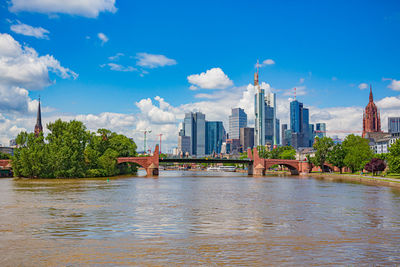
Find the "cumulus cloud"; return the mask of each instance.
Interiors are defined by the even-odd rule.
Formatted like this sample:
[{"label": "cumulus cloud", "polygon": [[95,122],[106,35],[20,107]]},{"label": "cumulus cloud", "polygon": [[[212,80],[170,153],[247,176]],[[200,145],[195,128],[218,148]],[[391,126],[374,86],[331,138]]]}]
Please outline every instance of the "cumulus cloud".
[{"label": "cumulus cloud", "polygon": [[13,37],[8,34],[0,34],[0,112],[4,114],[22,114],[31,112],[34,101],[30,99],[28,90],[40,90],[52,83],[49,76],[49,71],[63,78],[76,78],[77,74],[69,69],[64,67],[51,55],[39,56],[37,52],[32,48],[25,46],[21,46]]},{"label": "cumulus cloud", "polygon": [[[228,87],[233,85],[233,82],[229,78],[222,70],[221,68],[212,68],[212,69],[205,71],[207,72],[203,72],[200,74],[193,74],[188,76],[187,78],[189,82],[189,83],[203,89],[224,89]],[[196,89],[195,87],[191,87],[192,90]]]},{"label": "cumulus cloud", "polygon": [[400,91],[400,80],[398,80],[392,79],[390,85],[388,85],[388,89],[389,88],[395,91]]},{"label": "cumulus cloud", "polygon": [[257,68],[257,66],[261,68],[269,65],[274,65],[275,63],[275,61],[271,59],[267,59],[265,60],[261,63],[257,63],[256,66]]},{"label": "cumulus cloud", "polygon": [[14,33],[21,34],[27,36],[31,36],[40,39],[49,39],[48,35],[49,33],[49,31],[41,27],[35,27],[25,24],[22,23],[18,21],[16,22],[18,23],[10,26],[11,31],[16,32]]},{"label": "cumulus cloud", "polygon": [[364,83],[359,84],[358,86],[360,90],[364,90],[364,89],[368,88],[368,84]]},{"label": "cumulus cloud", "polygon": [[11,5],[9,9],[12,12],[19,12],[23,11],[50,14],[55,14],[59,13],[73,15],[77,15],[86,17],[91,18],[97,18],[100,12],[109,12],[114,13],[118,10],[115,6],[115,0],[69,0],[65,1],[55,0],[11,0]]},{"label": "cumulus cloud", "polygon": [[168,66],[175,65],[177,64],[176,60],[165,57],[167,56],[154,54],[144,53],[137,53],[136,57],[137,61],[136,65],[146,68],[154,68]]},{"label": "cumulus cloud", "polygon": [[97,35],[100,40],[102,41],[102,45],[110,40],[109,39],[104,33],[98,33],[98,35]]},{"label": "cumulus cloud", "polygon": [[400,96],[396,96],[398,97],[386,97],[376,102],[377,106],[381,109],[395,109],[400,110]]}]

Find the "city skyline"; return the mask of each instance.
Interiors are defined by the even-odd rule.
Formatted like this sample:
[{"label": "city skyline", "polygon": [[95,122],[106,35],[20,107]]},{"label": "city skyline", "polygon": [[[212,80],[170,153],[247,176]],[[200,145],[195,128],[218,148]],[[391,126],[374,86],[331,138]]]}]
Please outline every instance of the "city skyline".
[{"label": "city skyline", "polygon": [[[349,131],[362,131],[362,115],[368,96],[368,88],[371,83],[376,103],[381,113],[382,130],[387,132],[387,117],[397,117],[400,107],[400,77],[397,66],[400,58],[395,45],[399,40],[399,6],[395,1],[382,4],[347,4],[343,11],[344,3],[313,5],[309,3],[297,3],[287,9],[281,5],[259,2],[251,6],[240,7],[234,4],[219,3],[212,11],[203,7],[193,13],[198,22],[205,22],[204,28],[185,17],[184,6],[174,11],[175,19],[170,19],[166,25],[159,25],[165,16],[162,11],[171,11],[176,6],[166,7],[162,2],[150,7],[143,3],[128,4],[121,1],[97,1],[103,5],[88,7],[83,4],[75,9],[68,8],[68,3],[50,4],[23,8],[14,0],[0,6],[1,20],[0,25],[0,47],[7,47],[0,53],[1,103],[0,143],[6,144],[22,130],[33,131],[39,95],[42,95],[42,126],[60,117],[65,120],[76,119],[83,121],[89,129],[108,128],[134,138],[139,148],[143,146],[143,129],[151,129],[153,134],[148,137],[150,147],[159,142],[156,134],[163,133],[163,146],[169,150],[176,145],[176,137],[185,113],[197,110],[203,112],[210,121],[223,121],[226,128],[231,108],[243,108],[248,115],[249,127],[254,126],[253,104],[255,88],[251,85],[256,61],[260,58],[260,83],[264,89],[277,95],[277,116],[283,125],[289,123],[289,104],[297,87],[297,97],[310,111],[310,123],[326,123],[328,130]],[[231,39],[235,32],[255,38],[254,42],[233,44]],[[343,17],[334,24],[320,15],[341,10]],[[270,14],[267,20],[255,19],[257,23],[251,20],[251,14],[262,10]],[[152,22],[144,19],[147,9],[158,15]],[[240,24],[231,19],[242,11],[245,15]],[[189,21],[181,30],[171,26],[183,20]],[[303,11],[304,18],[291,18],[296,9]],[[230,23],[225,23],[218,19],[221,10],[227,10],[222,15]],[[283,37],[279,30],[285,30],[294,37]],[[221,37],[216,35],[220,26],[226,30]],[[126,34],[123,29],[130,25],[132,33]],[[313,25],[313,19],[318,19],[321,25]],[[199,45],[197,39],[209,36]],[[317,12],[312,14],[308,9],[313,6]],[[208,15],[207,20],[201,16],[202,12]],[[218,27],[210,27],[214,21]],[[285,26],[279,25],[285,19]],[[182,37],[185,44],[179,43]]]}]

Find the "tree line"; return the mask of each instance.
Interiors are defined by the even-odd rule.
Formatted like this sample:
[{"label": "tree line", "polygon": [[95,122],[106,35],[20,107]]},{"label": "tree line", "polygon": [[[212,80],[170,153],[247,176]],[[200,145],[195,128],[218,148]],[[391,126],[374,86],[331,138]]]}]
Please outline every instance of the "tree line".
[{"label": "tree line", "polygon": [[384,171],[388,165],[388,173],[400,173],[400,139],[389,148],[389,153],[385,154],[374,154],[369,145],[369,140],[352,134],[346,137],[342,144],[334,144],[333,140],[328,137],[316,138],[313,147],[315,151],[314,157],[309,157],[309,161],[315,165],[320,167],[323,172],[324,170],[325,161],[339,168],[341,173],[343,167],[348,167],[351,171],[353,173],[357,171],[363,171],[364,169],[375,174],[380,171]]},{"label": "tree line", "polygon": [[41,178],[71,178],[94,177],[104,177],[137,172],[137,167],[128,163],[117,164],[117,157],[129,157],[136,156],[136,145],[134,141],[125,136],[106,129],[100,129],[96,132],[88,131],[82,122],[74,120],[67,122],[59,120],[47,125],[49,133],[45,138],[42,132],[37,136],[33,133],[21,132],[16,139],[17,147],[12,158],[12,163],[14,175],[18,177]]}]

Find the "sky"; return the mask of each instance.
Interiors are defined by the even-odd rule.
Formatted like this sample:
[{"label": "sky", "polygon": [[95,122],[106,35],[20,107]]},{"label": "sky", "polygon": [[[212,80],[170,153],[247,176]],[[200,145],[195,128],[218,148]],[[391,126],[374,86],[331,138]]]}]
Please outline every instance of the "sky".
[{"label": "sky", "polygon": [[375,102],[380,110],[383,129],[387,131],[387,117],[400,115],[400,1],[166,1],[80,0],[8,0],[0,2],[0,143],[5,145],[21,131],[33,132],[39,95],[42,103],[42,119],[44,125],[57,119],[83,121],[88,129],[107,128],[134,138],[141,151],[143,144],[143,130],[153,130],[148,137],[150,147],[154,148],[159,139],[158,134],[162,133],[164,152],[176,147],[179,127],[185,112],[200,111],[206,114],[206,120],[222,120],[226,129],[231,108],[242,107],[247,112],[250,126],[254,124],[254,89],[252,85],[257,59],[260,63],[260,80],[264,89],[277,94],[278,116],[282,123],[289,123],[289,103],[294,97],[294,87],[297,92],[297,99],[310,109],[310,123],[326,122],[329,136],[338,135],[342,137],[349,133],[359,133],[362,129],[363,108],[367,105],[370,84],[373,90]]}]

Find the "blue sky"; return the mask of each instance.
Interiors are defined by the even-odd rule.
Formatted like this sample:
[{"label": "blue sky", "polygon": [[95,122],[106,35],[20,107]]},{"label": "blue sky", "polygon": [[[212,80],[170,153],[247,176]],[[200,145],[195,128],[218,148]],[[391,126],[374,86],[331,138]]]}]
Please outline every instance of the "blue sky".
[{"label": "blue sky", "polygon": [[[49,121],[58,116],[68,118],[91,115],[99,117],[104,113],[129,114],[134,118],[126,118],[126,127],[119,125],[115,129],[126,133],[134,129],[138,130],[138,117],[144,121],[153,106],[166,116],[158,122],[143,123],[143,127],[149,127],[171,133],[166,135],[171,147],[176,143],[176,125],[181,119],[180,112],[188,111],[191,107],[200,109],[212,118],[226,121],[230,108],[245,103],[244,96],[247,87],[252,81],[256,61],[272,60],[273,64],[266,65],[260,69],[260,80],[265,82],[268,89],[276,92],[282,106],[279,114],[282,121],[286,120],[287,102],[294,86],[300,89],[298,99],[315,110],[313,119],[330,123],[332,128],[347,129],[356,119],[337,114],[335,110],[345,107],[360,111],[368,101],[368,91],[363,83],[372,84],[376,100],[381,101],[381,112],[386,112],[383,117],[400,113],[400,97],[400,1],[187,1],[140,1],[96,0],[92,2],[80,0],[73,9],[69,3],[76,1],[10,0],[2,3],[0,7],[0,33],[9,35],[22,46],[33,48],[39,56],[51,55],[59,62],[60,66],[69,70],[64,77],[47,66],[52,84],[42,84],[34,88],[23,87],[28,91],[27,101],[31,103],[12,112],[3,109],[2,115],[9,123],[19,129],[29,129],[28,119],[32,112],[33,101],[41,94]],[[221,71],[197,80],[194,76],[190,84],[188,77],[202,73],[217,67]],[[152,104],[147,108],[137,103],[149,97]],[[343,125],[333,125],[333,120],[350,120]],[[217,114],[211,114],[213,109],[202,107],[218,105]],[[38,27],[46,30],[44,37],[37,33]],[[115,127],[110,121],[104,120],[104,127]],[[141,66],[139,53],[146,53]],[[124,54],[117,59],[108,59],[119,53]],[[93,125],[87,120],[89,128],[102,125],[98,123]],[[33,28],[20,30],[22,24]],[[161,103],[153,98],[158,96],[164,99]],[[28,118],[18,122],[15,116]],[[11,136],[3,133],[2,141]],[[196,85],[196,90],[189,90],[190,85]],[[103,42],[99,37],[100,32],[105,36]],[[222,100],[235,98],[236,93],[238,101]],[[20,81],[14,84],[22,88]]]}]

